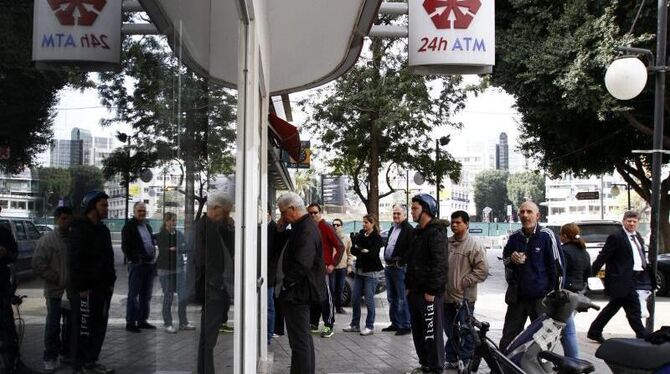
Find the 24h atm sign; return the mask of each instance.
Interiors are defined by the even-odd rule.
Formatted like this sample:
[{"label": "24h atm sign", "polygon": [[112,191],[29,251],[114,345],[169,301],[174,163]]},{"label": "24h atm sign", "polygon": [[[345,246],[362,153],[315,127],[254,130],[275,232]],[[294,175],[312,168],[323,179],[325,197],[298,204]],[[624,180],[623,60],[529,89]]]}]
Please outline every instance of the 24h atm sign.
[{"label": "24h atm sign", "polygon": [[120,62],[121,18],[121,10],[122,0],[34,0],[33,51],[33,59],[40,68],[53,68],[74,67],[84,70],[106,70],[117,67]]},{"label": "24h atm sign", "polygon": [[495,61],[495,35],[494,0],[409,0],[409,65],[415,72],[427,74],[443,73],[452,74],[473,74],[490,73]]}]

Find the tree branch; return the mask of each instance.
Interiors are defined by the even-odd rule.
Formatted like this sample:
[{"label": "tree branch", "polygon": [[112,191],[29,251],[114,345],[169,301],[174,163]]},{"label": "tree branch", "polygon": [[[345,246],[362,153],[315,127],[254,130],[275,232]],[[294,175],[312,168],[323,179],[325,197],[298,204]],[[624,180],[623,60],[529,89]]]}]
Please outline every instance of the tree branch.
[{"label": "tree branch", "polygon": [[361,159],[355,169],[354,167],[352,178],[354,183],[353,186],[354,191],[359,197],[363,203],[363,204],[367,205],[368,201],[367,197],[363,196],[360,186],[359,175],[364,163]]},{"label": "tree branch", "polygon": [[[628,124],[632,127],[638,130],[644,134],[649,136],[653,136],[653,129],[643,124],[636,119],[635,116],[628,111],[622,113],[623,117],[626,119]],[[670,146],[670,137],[664,135],[663,142],[665,146]]]}]

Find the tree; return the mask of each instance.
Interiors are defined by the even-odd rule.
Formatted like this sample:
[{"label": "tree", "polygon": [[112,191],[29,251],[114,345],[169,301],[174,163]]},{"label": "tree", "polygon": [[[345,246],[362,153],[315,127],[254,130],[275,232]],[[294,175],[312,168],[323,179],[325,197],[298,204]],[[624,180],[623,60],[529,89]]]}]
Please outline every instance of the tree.
[{"label": "tree", "polygon": [[32,48],[33,2],[25,1],[0,0],[0,63],[0,138],[11,146],[11,157],[7,160],[0,160],[0,170],[9,173],[17,173],[26,166],[34,164],[35,158],[47,148],[52,137],[53,107],[57,102],[57,92],[67,83],[67,74],[41,71],[35,68],[31,55]]},{"label": "tree", "polygon": [[[353,189],[366,206],[368,213],[378,216],[379,199],[396,192],[390,181],[391,166],[395,164],[420,171],[429,182],[435,183],[437,176],[457,181],[460,177],[460,164],[443,150],[437,163],[434,158],[434,144],[430,135],[436,128],[459,125],[450,121],[450,113],[463,107],[465,92],[460,88],[461,76],[441,77],[420,76],[410,73],[407,67],[407,52],[402,40],[373,38],[357,64],[347,73],[300,104],[311,114],[305,124],[314,134],[329,157],[328,164],[333,168],[335,173],[350,176]],[[387,191],[380,190],[380,178],[386,179]],[[391,19],[382,15],[377,23],[390,23]],[[385,167],[386,173],[385,177],[379,174]]]},{"label": "tree", "polygon": [[38,168],[39,184],[38,190],[39,196],[43,197],[46,199],[44,207],[44,214],[48,215],[58,206],[59,200],[67,198],[71,191],[71,185],[70,170],[62,168],[42,167],[44,168]]},{"label": "tree", "polygon": [[524,202],[528,200],[535,202],[539,206],[543,217],[546,216],[546,207],[539,205],[545,201],[545,180],[544,176],[536,172],[530,171],[525,172],[510,174],[506,182],[507,196],[513,207],[518,208]]},{"label": "tree", "polygon": [[507,185],[507,181],[509,174],[507,171],[499,170],[486,170],[481,172],[475,177],[474,192],[474,201],[477,208],[477,213],[483,218],[482,212],[484,208],[488,207],[492,209],[490,215],[491,221],[498,218],[498,221],[505,221],[507,205],[511,203],[508,198]]},{"label": "tree", "polygon": [[[123,42],[122,72],[101,74],[98,90],[104,105],[116,111],[116,117],[104,121],[107,125],[115,123],[129,123],[133,129],[133,149],[144,152],[142,163],[147,160],[155,160],[156,165],[175,161],[180,164],[185,182],[184,196],[185,200],[185,226],[188,231],[194,219],[199,217],[206,202],[207,190],[213,177],[218,174],[230,174],[234,167],[234,157],[236,113],[236,98],[230,91],[191,70],[183,66],[166,45],[164,40],[152,37],[126,37]],[[124,173],[126,168],[113,168],[110,160],[109,173]],[[196,199],[199,207],[197,214],[193,211]]]},{"label": "tree", "polygon": [[309,169],[303,172],[300,171],[296,172],[294,179],[294,187],[296,192],[302,197],[306,204],[312,203],[312,195],[317,186],[317,182],[313,169]]},{"label": "tree", "polygon": [[[650,204],[651,200],[650,156],[630,153],[636,149],[651,149],[653,112],[653,84],[649,84],[641,95],[631,101],[619,102],[607,93],[603,80],[606,67],[614,58],[614,47],[628,45],[655,50],[655,39],[656,7],[643,7],[639,19],[633,24],[640,2],[575,0],[557,2],[546,0],[530,2],[517,0],[496,1],[496,25],[497,47],[496,65],[491,80],[494,85],[501,87],[516,97],[516,106],[521,115],[522,149],[527,156],[535,158],[541,167],[554,177],[567,173],[579,176],[597,175],[615,170]],[[661,186],[661,248],[665,248],[664,243],[670,243],[669,200],[670,179],[666,173]],[[663,143],[670,147],[670,137],[666,136]],[[666,113],[666,135],[669,126]]]},{"label": "tree", "polygon": [[94,190],[98,190],[102,191],[104,188],[104,179],[101,170],[96,167],[87,165],[75,166],[68,168],[71,181],[71,189],[69,195],[72,208],[79,208],[84,195],[88,192]]}]

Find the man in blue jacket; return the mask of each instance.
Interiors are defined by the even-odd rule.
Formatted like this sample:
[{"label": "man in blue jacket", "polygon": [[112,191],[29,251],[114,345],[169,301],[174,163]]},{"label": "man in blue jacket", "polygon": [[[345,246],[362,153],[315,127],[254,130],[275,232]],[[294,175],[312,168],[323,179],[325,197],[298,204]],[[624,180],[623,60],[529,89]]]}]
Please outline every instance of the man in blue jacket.
[{"label": "man in blue jacket", "polygon": [[542,299],[562,281],[562,258],[560,243],[553,232],[546,228],[542,228],[538,223],[540,216],[538,205],[530,201],[525,201],[519,208],[518,215],[523,227],[511,235],[503,250],[503,256],[508,284],[505,300],[508,305],[504,323],[502,336],[499,346],[504,351],[517,335],[523,331],[527,319],[534,320],[542,313]]}]

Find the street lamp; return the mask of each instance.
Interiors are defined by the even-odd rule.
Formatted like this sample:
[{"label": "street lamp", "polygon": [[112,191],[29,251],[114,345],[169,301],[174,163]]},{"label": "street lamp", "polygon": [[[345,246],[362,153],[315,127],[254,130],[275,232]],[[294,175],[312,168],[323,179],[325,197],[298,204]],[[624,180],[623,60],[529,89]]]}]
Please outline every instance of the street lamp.
[{"label": "street lamp", "polygon": [[[667,0],[657,0],[657,31],[656,35],[657,43],[655,65],[653,65],[654,57],[651,51],[644,49],[624,47],[616,47],[617,50],[631,54],[644,54],[649,56],[649,66],[645,70],[654,74],[655,78],[655,93],[653,143],[652,156],[652,210],[651,231],[649,251],[649,261],[651,268],[651,275],[655,280],[657,269],[657,255],[659,251],[660,219],[661,215],[660,206],[661,168],[663,148],[664,113],[666,58],[667,21]],[[646,77],[641,68],[641,62],[636,58],[628,58],[616,60],[610,65],[606,74],[606,85],[610,93],[615,97],[622,100],[628,100],[638,95],[646,83]],[[655,295],[652,291],[648,305],[650,315],[645,326],[649,332],[654,330]]]},{"label": "street lamp", "polygon": [[[441,217],[440,216],[440,186],[441,182],[442,172],[441,168],[437,167],[436,184],[436,191],[437,213],[437,218]],[[435,140],[436,163],[436,167],[438,165],[440,157],[440,146],[446,146],[450,141],[450,136],[448,135]]]},{"label": "street lamp", "polygon": [[620,186],[625,187],[627,192],[627,210],[631,210],[631,194],[630,192],[631,188],[630,184],[611,183],[611,185],[610,194],[615,197],[619,196],[620,190],[618,186]]}]

